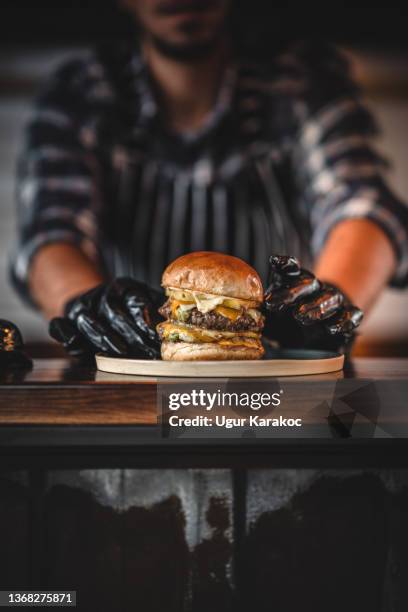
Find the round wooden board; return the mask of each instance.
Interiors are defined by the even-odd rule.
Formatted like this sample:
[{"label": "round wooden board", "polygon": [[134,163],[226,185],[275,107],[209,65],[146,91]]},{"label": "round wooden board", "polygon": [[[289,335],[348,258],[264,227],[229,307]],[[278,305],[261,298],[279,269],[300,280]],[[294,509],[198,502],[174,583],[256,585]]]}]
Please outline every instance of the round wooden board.
[{"label": "round wooden board", "polygon": [[293,351],[293,357],[288,350],[285,358],[276,357],[259,360],[237,361],[187,361],[183,362],[110,357],[101,355],[96,356],[97,368],[102,371],[112,373],[153,377],[208,378],[242,378],[292,376],[323,374],[342,370],[344,363],[344,356],[331,353],[312,352],[302,351],[301,357],[298,351]]}]

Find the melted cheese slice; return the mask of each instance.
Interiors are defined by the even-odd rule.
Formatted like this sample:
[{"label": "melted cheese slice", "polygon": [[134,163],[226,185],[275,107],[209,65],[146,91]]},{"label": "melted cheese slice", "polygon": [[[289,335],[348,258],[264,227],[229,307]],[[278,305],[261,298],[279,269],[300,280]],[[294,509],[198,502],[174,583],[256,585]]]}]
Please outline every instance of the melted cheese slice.
[{"label": "melted cheese slice", "polygon": [[183,311],[187,311],[191,309],[195,308],[195,302],[185,302],[172,298],[170,301],[170,305],[173,318],[177,318],[177,311],[179,308]]},{"label": "melted cheese slice", "polygon": [[178,341],[197,343],[218,342],[224,345],[236,345],[237,342],[242,343],[250,341],[250,346],[254,346],[254,343],[259,343],[260,339],[260,334],[252,331],[234,332],[230,332],[214,330],[208,330],[199,328],[170,321],[166,321],[157,325],[157,331],[163,340],[169,339],[171,341],[170,335],[175,335],[174,341]]},{"label": "melted cheese slice", "polygon": [[249,348],[258,347],[259,347],[260,343],[260,341],[252,338],[248,338],[236,337],[230,340],[224,340],[217,342],[221,346],[244,346]]},{"label": "melted cheese slice", "polygon": [[233,321],[234,321],[240,316],[241,312],[241,310],[239,310],[221,305],[217,306],[216,305],[215,311],[219,314]]}]

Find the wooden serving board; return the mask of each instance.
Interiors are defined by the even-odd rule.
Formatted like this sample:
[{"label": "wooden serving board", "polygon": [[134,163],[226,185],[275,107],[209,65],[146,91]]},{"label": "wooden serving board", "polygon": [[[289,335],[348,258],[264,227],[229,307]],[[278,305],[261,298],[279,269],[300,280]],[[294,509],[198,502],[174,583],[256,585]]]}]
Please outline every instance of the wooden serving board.
[{"label": "wooden serving board", "polygon": [[156,360],[148,360],[129,358],[120,358],[97,355],[96,360],[98,370],[111,373],[154,377],[187,378],[191,377],[196,378],[245,378],[291,376],[322,374],[339,371],[344,367],[344,355],[319,351],[282,351],[270,349],[263,360],[231,361],[187,361],[183,362]]}]

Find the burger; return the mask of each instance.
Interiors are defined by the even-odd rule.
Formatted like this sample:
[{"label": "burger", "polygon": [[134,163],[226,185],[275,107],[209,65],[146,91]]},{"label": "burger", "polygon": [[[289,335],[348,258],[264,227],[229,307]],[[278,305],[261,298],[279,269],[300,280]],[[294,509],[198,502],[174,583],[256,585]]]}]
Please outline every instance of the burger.
[{"label": "burger", "polygon": [[168,299],[158,311],[166,320],[156,327],[161,341],[161,355],[164,360],[184,361],[197,360],[247,360],[260,359],[264,352],[261,342],[261,336],[264,320],[259,309],[263,299],[263,287],[257,272],[250,266],[239,258],[215,252],[194,252],[180,257],[171,263],[165,270],[162,277],[162,284]]}]

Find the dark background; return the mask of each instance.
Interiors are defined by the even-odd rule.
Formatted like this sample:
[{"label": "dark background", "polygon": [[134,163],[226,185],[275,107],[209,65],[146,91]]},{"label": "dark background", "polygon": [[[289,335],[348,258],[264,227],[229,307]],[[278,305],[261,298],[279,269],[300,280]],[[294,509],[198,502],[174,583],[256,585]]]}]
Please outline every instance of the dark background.
[{"label": "dark background", "polygon": [[[403,49],[408,51],[407,20],[407,9],[402,9],[397,1],[372,3],[357,2],[300,2],[296,0],[233,0],[234,10],[238,18],[238,27],[248,38],[270,44],[277,38],[308,37],[329,39],[335,43],[361,45],[377,48]],[[130,33],[129,19],[119,9],[117,0],[2,0],[0,6],[0,44],[6,45],[10,44],[17,45],[30,43],[47,44],[82,43],[123,37]]]}]

